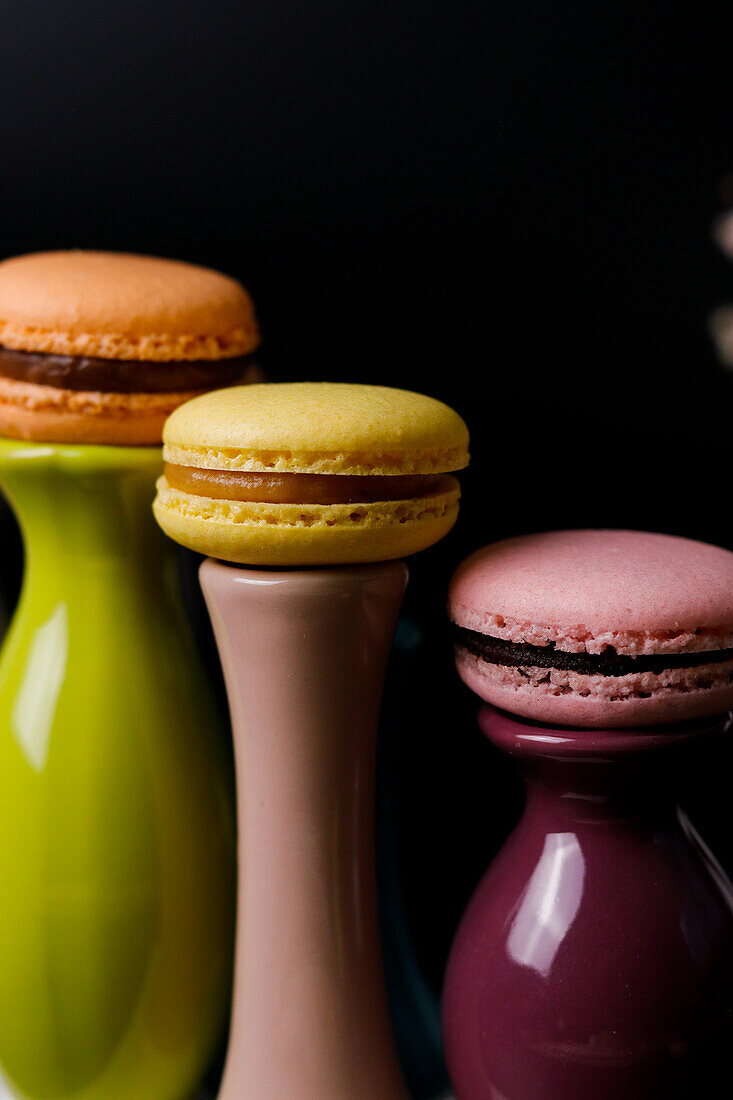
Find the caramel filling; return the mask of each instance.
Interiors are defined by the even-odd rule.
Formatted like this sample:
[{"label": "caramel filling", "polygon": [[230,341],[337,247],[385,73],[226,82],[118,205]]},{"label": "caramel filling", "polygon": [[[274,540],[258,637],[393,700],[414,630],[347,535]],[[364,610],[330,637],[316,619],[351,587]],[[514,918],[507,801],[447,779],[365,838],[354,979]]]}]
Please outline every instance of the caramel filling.
[{"label": "caramel filling", "polygon": [[249,356],[218,360],[171,361],[165,362],[120,360],[108,360],[90,357],[70,356],[26,352],[0,347],[0,375],[14,380],[76,391],[124,393],[150,393],[191,392],[222,387],[237,382],[254,360]]},{"label": "caramel filling", "polygon": [[172,464],[165,464],[165,476],[171,488],[196,495],[225,500],[274,504],[351,504],[413,499],[457,489],[457,480],[449,475],[375,476],[331,475],[292,473],[267,473],[213,470]]}]

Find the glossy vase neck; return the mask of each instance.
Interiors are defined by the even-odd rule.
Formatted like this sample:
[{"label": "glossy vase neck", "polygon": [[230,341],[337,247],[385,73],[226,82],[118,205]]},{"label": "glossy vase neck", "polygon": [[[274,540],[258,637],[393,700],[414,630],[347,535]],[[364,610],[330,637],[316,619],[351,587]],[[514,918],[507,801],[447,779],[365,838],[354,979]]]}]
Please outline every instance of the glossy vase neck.
[{"label": "glossy vase neck", "polygon": [[727,734],[733,722],[732,714],[682,724],[634,730],[621,729],[599,730],[549,727],[517,718],[487,705],[479,713],[479,726],[495,746],[515,759],[522,772],[527,789],[529,810],[536,799],[550,799],[558,816],[579,814],[583,821],[594,815],[600,820],[609,815],[615,822],[624,816],[657,820],[676,810],[680,780],[696,755],[706,750],[714,751],[716,738]]},{"label": "glossy vase neck", "polygon": [[18,519],[24,544],[25,564],[21,601],[44,602],[51,591],[57,596],[61,586],[65,600],[74,603],[78,592],[97,586],[108,595],[94,607],[98,617],[115,604],[109,597],[116,583],[131,587],[153,606],[167,603],[170,609],[179,609],[175,547],[163,536],[153,518],[151,508],[155,479],[162,462],[159,449],[43,444],[0,440],[0,485]]},{"label": "glossy vase neck", "polygon": [[278,1100],[407,1100],[393,1042],[381,965],[374,870],[374,765],[377,722],[384,672],[407,577],[403,563],[359,567],[281,572],[241,569],[208,560],[201,568],[201,579],[220,651],[232,714],[238,782],[240,883],[233,1019],[221,1100],[268,1096]]},{"label": "glossy vase neck", "polygon": [[155,477],[162,467],[160,449],[44,444],[0,440],[0,482],[20,522],[26,544],[36,554],[82,555],[86,552],[114,557],[128,557],[147,550],[152,541],[163,547],[167,543],[159,534],[150,509]]}]

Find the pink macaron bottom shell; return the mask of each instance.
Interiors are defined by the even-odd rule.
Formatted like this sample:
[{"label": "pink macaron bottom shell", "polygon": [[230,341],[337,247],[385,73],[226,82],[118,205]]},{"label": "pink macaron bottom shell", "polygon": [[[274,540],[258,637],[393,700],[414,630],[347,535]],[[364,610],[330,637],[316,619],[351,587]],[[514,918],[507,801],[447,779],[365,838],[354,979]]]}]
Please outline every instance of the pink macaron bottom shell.
[{"label": "pink macaron bottom shell", "polygon": [[480,698],[506,711],[544,723],[593,728],[628,728],[679,722],[716,715],[733,708],[733,660],[690,668],[670,669],[660,673],[644,672],[615,677],[536,667],[519,669],[490,663],[458,646],[456,650],[456,662],[460,677]]}]

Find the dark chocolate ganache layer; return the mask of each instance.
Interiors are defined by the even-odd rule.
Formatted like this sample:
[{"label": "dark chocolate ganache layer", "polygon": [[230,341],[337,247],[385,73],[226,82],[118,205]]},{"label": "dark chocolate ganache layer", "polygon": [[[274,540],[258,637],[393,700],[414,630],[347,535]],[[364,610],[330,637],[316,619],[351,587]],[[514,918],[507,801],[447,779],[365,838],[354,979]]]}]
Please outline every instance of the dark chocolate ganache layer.
[{"label": "dark chocolate ganache layer", "polygon": [[253,362],[252,356],[217,360],[173,361],[167,362],[120,360],[35,353],[0,347],[0,375],[18,381],[76,391],[122,393],[152,393],[185,392],[218,388],[235,383]]},{"label": "dark chocolate ganache layer", "polygon": [[462,627],[455,627],[455,639],[458,645],[491,664],[515,667],[529,667],[550,668],[590,675],[619,676],[645,672],[658,673],[677,668],[686,668],[719,663],[733,659],[733,649],[697,652],[631,656],[617,654],[613,647],[607,647],[601,654],[573,653],[558,650],[553,642],[545,646],[537,646],[497,639]]}]

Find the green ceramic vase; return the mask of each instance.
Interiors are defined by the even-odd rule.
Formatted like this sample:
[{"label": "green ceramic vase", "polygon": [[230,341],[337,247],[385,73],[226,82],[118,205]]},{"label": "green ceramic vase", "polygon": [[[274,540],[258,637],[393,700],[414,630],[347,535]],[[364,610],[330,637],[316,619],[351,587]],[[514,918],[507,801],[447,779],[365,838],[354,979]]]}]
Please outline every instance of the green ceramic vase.
[{"label": "green ceramic vase", "polygon": [[221,1034],[229,1001],[233,931],[235,854],[230,755],[210,689],[198,659],[178,591],[175,549],[158,530],[151,513],[154,480],[161,462],[159,449],[47,445],[1,440],[0,483],[20,521],[26,554],[24,588],[0,657],[0,1078],[15,1096],[35,1100],[181,1100],[193,1093]]}]

